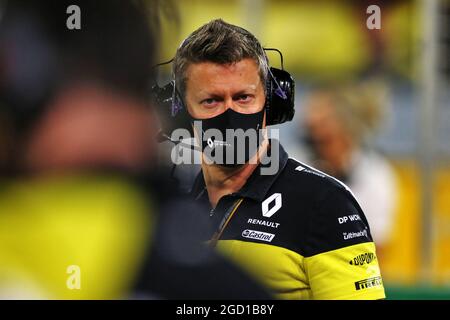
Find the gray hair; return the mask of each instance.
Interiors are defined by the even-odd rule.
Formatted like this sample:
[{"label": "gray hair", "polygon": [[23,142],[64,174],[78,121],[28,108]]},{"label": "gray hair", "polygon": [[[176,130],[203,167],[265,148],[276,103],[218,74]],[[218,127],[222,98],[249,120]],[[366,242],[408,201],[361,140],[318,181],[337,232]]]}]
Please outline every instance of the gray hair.
[{"label": "gray hair", "polygon": [[257,63],[261,80],[265,90],[268,77],[268,58],[263,48],[255,36],[243,28],[227,23],[221,19],[216,19],[202,26],[189,35],[183,42],[178,49],[175,56],[173,64],[173,74],[175,79],[176,87],[181,96],[184,98],[186,87],[186,70],[191,63],[210,62],[221,64],[228,64],[235,63],[247,58],[253,59]]}]

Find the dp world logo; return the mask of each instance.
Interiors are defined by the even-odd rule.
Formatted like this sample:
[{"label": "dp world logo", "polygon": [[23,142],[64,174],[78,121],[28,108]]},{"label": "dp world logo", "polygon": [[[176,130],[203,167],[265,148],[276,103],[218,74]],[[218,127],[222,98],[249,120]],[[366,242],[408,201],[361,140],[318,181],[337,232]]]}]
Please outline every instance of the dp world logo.
[{"label": "dp world logo", "polygon": [[265,217],[269,218],[279,210],[282,206],[282,198],[281,193],[274,193],[268,198],[262,202],[262,215]]}]

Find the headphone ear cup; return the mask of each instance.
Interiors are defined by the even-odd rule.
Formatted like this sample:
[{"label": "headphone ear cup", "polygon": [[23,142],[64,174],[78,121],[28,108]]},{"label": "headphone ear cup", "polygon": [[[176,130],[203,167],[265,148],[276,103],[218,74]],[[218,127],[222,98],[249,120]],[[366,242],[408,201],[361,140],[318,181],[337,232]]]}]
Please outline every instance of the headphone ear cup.
[{"label": "headphone ear cup", "polygon": [[271,67],[267,87],[267,92],[265,108],[266,108],[266,125],[274,125],[283,123],[287,121],[291,121],[295,112],[294,106],[295,98],[295,82],[291,75],[287,71]]},{"label": "headphone ear cup", "polygon": [[159,87],[158,85],[154,85],[151,90],[157,106],[157,110],[162,122],[162,132],[169,136],[176,129],[186,129],[192,133],[191,119],[177,90],[175,90],[175,82],[172,81],[163,87]]}]

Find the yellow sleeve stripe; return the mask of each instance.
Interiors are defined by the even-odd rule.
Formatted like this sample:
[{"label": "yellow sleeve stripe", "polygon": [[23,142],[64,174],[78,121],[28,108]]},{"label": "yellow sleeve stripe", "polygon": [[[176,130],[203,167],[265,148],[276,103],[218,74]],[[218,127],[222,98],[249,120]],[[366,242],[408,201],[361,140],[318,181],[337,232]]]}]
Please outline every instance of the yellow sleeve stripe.
[{"label": "yellow sleeve stripe", "polygon": [[375,246],[373,242],[367,242],[326,252],[305,258],[305,267],[312,291],[314,299],[379,299],[386,298],[376,255]]}]

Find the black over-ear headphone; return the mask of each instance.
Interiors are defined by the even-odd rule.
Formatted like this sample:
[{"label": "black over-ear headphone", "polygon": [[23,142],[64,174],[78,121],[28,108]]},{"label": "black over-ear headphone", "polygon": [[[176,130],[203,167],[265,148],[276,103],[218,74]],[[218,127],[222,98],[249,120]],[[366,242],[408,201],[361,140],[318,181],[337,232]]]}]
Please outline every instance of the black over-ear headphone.
[{"label": "black over-ear headphone", "polygon": [[284,69],[283,58],[282,54],[278,49],[272,48],[264,48],[264,50],[271,51],[275,51],[279,53],[281,62],[281,70],[273,67],[269,67],[269,75],[266,87],[266,100],[265,104],[266,114],[266,125],[274,125],[283,123],[292,120],[295,112],[294,106],[295,98],[295,82],[291,75],[286,71]]},{"label": "black over-ear headphone", "polygon": [[[270,48],[264,48],[264,50],[271,51],[276,51],[280,54],[281,62],[281,70],[270,66],[268,69],[268,78],[266,86],[266,100],[264,108],[266,109],[266,125],[274,125],[283,123],[292,120],[295,112],[294,106],[295,90],[295,81],[288,72],[284,70],[282,53],[278,49]],[[162,109],[163,117],[169,118],[169,123],[165,126],[164,133],[169,134],[173,129],[182,128],[191,129],[190,120],[187,110],[179,93],[176,88],[174,79],[163,87],[159,87],[158,84],[153,85],[151,90],[153,97],[160,108]],[[171,63],[174,59],[157,65],[158,66]]]}]

